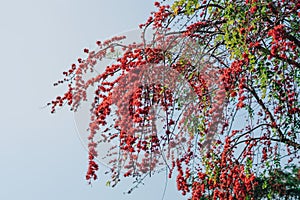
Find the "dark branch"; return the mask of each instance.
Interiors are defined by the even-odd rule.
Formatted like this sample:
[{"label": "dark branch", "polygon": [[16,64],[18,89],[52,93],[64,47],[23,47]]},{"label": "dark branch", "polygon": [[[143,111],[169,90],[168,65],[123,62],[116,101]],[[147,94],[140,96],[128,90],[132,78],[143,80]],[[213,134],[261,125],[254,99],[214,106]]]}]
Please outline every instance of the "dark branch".
[{"label": "dark branch", "polygon": [[[283,133],[279,127],[276,123],[276,121],[274,117],[266,106],[262,100],[258,95],[255,90],[247,86],[244,87],[254,96],[254,97],[258,103],[262,108],[266,114],[270,119],[272,124],[276,124],[275,125],[271,127],[274,127],[276,129],[279,135],[279,139],[278,142],[281,142],[293,147],[296,149],[300,149],[300,144],[297,143],[293,141],[286,138],[285,137]],[[274,140],[273,138],[272,140]]]}]

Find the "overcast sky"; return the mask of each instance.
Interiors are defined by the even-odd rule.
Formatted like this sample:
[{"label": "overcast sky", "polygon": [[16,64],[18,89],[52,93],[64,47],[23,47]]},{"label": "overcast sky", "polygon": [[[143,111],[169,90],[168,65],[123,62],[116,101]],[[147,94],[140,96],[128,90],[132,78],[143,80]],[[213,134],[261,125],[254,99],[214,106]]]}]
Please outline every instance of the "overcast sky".
[{"label": "overcast sky", "polygon": [[[86,182],[84,178],[87,167],[87,153],[81,144],[76,131],[73,114],[64,109],[54,115],[50,115],[50,110],[42,107],[54,97],[62,92],[63,88],[53,88],[51,84],[61,78],[61,73],[80,57],[83,56],[82,50],[86,47],[93,48],[96,40],[102,40],[121,32],[136,28],[146,20],[153,8],[153,1],[145,0],[128,0],[124,1],[112,0],[12,0],[7,1],[1,0],[0,13],[0,33],[1,77],[0,81],[1,93],[1,113],[0,168],[0,199],[7,200],[71,200],[94,199],[134,199],[154,200],[162,198],[165,181],[164,174],[154,176],[143,186],[130,195],[122,195],[131,185],[130,181],[122,182],[119,187],[112,189],[105,186],[106,177],[101,176],[99,181],[90,186]],[[168,181],[165,199],[184,199],[176,189],[174,181]]]}]

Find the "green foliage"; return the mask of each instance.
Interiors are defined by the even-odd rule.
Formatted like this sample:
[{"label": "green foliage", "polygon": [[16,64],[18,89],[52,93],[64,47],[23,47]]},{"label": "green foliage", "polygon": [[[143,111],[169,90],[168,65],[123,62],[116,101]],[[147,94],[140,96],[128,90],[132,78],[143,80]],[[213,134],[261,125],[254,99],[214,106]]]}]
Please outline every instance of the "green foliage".
[{"label": "green foliage", "polygon": [[255,199],[300,199],[300,168],[298,168],[294,165],[293,165],[286,167],[283,171],[281,168],[277,169],[275,169],[269,172],[269,175],[265,176],[261,176],[257,178],[258,184],[256,187],[255,193],[254,195]]},{"label": "green foliage", "polygon": [[200,6],[198,2],[198,0],[176,0],[172,6],[173,7],[171,7],[175,14],[177,14],[179,9],[180,8],[184,8],[184,12],[186,15],[190,15],[194,14],[195,10],[196,9]]}]

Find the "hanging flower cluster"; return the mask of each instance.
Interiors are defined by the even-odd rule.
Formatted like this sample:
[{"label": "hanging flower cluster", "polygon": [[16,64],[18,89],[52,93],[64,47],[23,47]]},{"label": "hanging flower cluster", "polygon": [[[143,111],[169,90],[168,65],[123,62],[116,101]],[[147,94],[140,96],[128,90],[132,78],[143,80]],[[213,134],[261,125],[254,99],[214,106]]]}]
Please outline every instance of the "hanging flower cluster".
[{"label": "hanging flower cluster", "polygon": [[[258,176],[266,177],[271,169],[294,163],[299,164],[300,138],[300,106],[299,102],[300,68],[300,33],[299,24],[300,2],[296,0],[286,1],[262,1],[255,0],[237,1],[207,1],[175,0],[171,6],[165,2],[155,2],[156,12],[153,12],[145,24],[140,25],[143,41],[139,43],[125,44],[126,36],[115,37],[103,42],[97,41],[98,50],[83,49],[87,55],[87,59],[78,58],[78,65],[73,64],[69,70],[63,73],[64,79],[54,85],[68,83],[68,91],[51,102],[53,113],[57,107],[67,103],[75,113],[83,102],[91,100],[88,142],[89,162],[86,178],[89,182],[97,179],[96,173],[99,167],[95,160],[100,158],[99,146],[104,143],[114,144],[107,153],[113,185],[117,184],[121,177],[135,177],[138,183],[164,166],[168,168],[170,179],[176,170],[177,189],[184,195],[190,195],[190,199],[250,199],[257,194]],[[115,58],[115,62],[103,67],[104,71],[90,78],[84,78],[88,73],[97,71],[97,63],[111,56]],[[153,34],[150,40],[146,39],[146,34],[150,29]],[[88,94],[88,90],[93,90],[92,100]]]}]

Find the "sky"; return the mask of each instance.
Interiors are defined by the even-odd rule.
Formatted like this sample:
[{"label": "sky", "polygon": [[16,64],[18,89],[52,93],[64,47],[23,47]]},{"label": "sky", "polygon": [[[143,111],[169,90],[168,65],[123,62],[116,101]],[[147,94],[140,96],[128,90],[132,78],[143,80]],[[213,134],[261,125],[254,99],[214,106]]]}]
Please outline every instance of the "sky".
[{"label": "sky", "polygon": [[[132,185],[131,180],[121,182],[115,189],[104,186],[108,177],[101,175],[99,180],[90,187],[85,180],[85,174],[87,167],[87,152],[81,143],[77,133],[73,114],[66,109],[62,109],[54,115],[50,114],[50,108],[44,108],[45,104],[64,91],[63,87],[53,87],[53,83],[62,78],[62,72],[79,58],[84,56],[83,49],[87,47],[93,49],[97,40],[103,40],[122,32],[137,28],[139,24],[146,21],[150,13],[154,9],[153,1],[145,0],[128,0],[124,1],[112,0],[108,1],[98,0],[13,0],[7,1],[1,0],[0,11],[0,39],[1,71],[0,86],[1,90],[0,107],[1,136],[0,143],[0,199],[19,200],[52,200],[111,199],[133,200],[138,199],[151,200],[162,199],[165,183],[165,174],[159,174],[146,181],[145,185],[141,186],[130,195],[123,195]],[[169,179],[164,199],[184,199],[176,189],[175,181]],[[100,174],[106,170],[104,166],[100,166]]]}]

